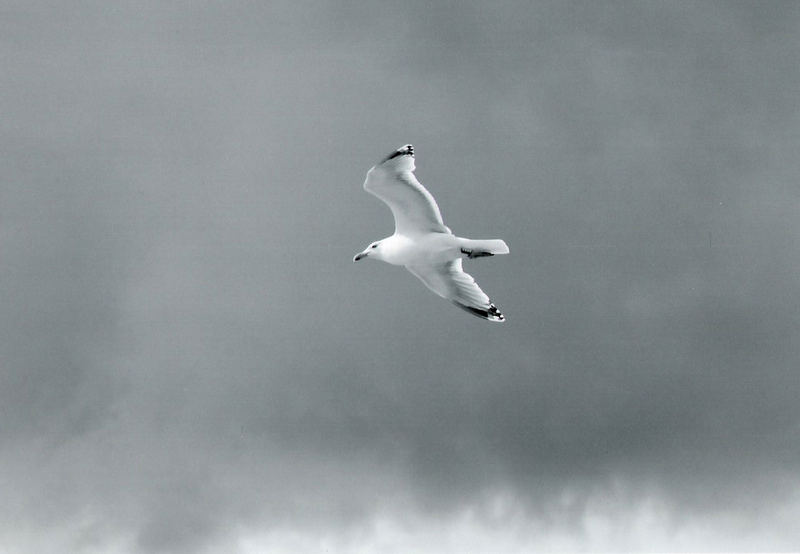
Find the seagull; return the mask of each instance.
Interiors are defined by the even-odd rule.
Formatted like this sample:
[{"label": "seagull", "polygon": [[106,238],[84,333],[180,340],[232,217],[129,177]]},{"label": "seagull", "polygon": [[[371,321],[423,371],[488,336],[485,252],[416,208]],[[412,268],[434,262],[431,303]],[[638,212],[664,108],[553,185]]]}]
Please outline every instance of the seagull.
[{"label": "seagull", "polygon": [[475,240],[455,236],[444,224],[439,208],[433,196],[414,176],[415,162],[413,145],[407,144],[392,153],[367,172],[364,189],[386,203],[392,211],[395,222],[394,235],[372,243],[363,251],[353,257],[354,262],[367,258],[383,261],[389,264],[403,266],[435,293],[475,316],[494,322],[502,322],[506,319],[476,283],[473,277],[462,270],[462,257],[471,259],[509,253],[509,247],[501,239]]}]

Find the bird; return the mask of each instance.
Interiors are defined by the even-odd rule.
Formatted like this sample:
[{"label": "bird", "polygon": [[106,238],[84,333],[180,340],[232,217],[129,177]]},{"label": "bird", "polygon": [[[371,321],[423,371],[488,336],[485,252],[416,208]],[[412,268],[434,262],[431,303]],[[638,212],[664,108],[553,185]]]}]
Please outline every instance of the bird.
[{"label": "bird", "polygon": [[472,259],[510,253],[507,244],[501,239],[474,240],[456,236],[443,222],[440,210],[433,196],[415,177],[415,158],[413,145],[408,143],[390,154],[368,171],[363,186],[365,190],[387,204],[394,216],[395,230],[393,235],[371,243],[353,258],[354,263],[366,258],[404,267],[421,281],[433,292],[471,314],[490,322],[503,322],[505,317],[462,266],[463,258]]}]

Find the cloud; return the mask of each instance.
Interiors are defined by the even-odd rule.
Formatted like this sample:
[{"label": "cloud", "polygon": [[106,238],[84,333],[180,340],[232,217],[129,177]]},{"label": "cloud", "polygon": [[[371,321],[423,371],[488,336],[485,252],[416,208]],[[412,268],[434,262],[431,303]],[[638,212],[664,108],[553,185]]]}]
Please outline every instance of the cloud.
[{"label": "cloud", "polygon": [[[0,140],[10,153],[0,207],[2,417],[0,456],[3,477],[2,547],[21,552],[387,551],[674,550],[786,549],[796,542],[798,436],[796,318],[796,107],[797,9],[791,4],[705,4],[688,8],[614,3],[528,6],[509,2],[493,6],[329,5],[310,11],[292,4],[75,7],[10,6],[1,30],[11,54],[3,62],[5,124]],[[418,148],[418,175],[440,202],[446,221],[458,234],[505,238],[513,254],[470,264],[469,270],[510,318],[506,325],[489,327],[438,301],[405,272],[380,264],[352,265],[352,254],[391,231],[389,211],[359,188],[367,167],[389,150],[410,141]]]}]

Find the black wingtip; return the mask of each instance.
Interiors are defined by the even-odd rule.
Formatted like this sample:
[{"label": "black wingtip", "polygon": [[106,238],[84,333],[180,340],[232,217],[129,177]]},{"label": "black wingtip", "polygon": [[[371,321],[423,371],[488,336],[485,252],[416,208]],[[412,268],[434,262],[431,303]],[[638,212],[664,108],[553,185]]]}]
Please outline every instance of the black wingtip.
[{"label": "black wingtip", "polygon": [[388,161],[397,157],[409,155],[408,156],[414,157],[414,150],[413,145],[407,144],[392,153],[383,160],[384,162]]},{"label": "black wingtip", "polygon": [[458,307],[479,318],[494,322],[505,322],[505,317],[497,308],[494,304],[490,304],[489,308],[487,309],[478,308],[461,304],[457,302],[452,302]]}]

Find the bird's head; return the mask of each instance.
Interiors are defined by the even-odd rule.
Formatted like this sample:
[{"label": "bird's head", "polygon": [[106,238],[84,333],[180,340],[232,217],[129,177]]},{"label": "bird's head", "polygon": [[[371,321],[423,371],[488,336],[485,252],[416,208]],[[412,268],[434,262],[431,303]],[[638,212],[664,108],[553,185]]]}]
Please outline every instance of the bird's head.
[{"label": "bird's head", "polygon": [[367,257],[379,260],[383,259],[381,245],[381,241],[375,241],[369,245],[366,249],[359,253],[354,256],[353,261],[357,262]]}]

